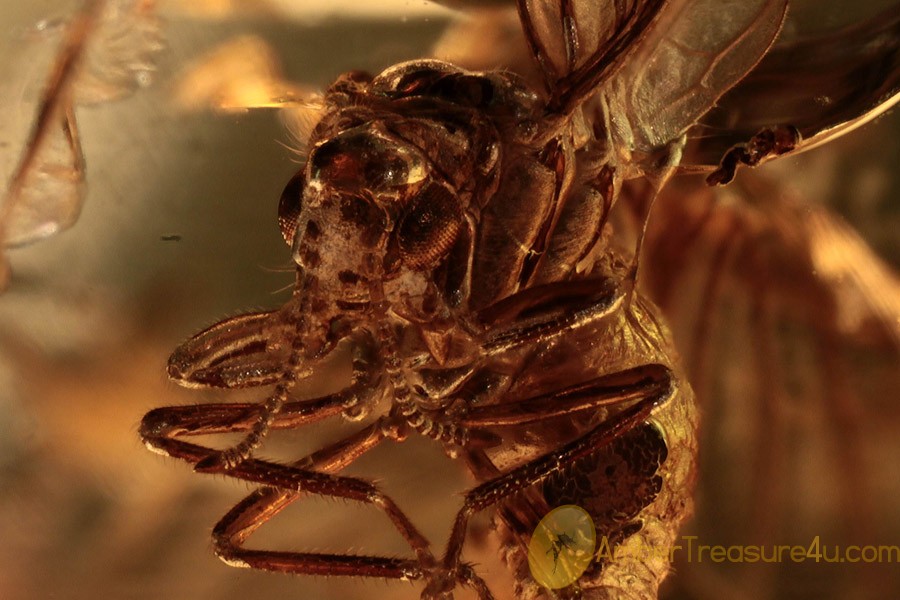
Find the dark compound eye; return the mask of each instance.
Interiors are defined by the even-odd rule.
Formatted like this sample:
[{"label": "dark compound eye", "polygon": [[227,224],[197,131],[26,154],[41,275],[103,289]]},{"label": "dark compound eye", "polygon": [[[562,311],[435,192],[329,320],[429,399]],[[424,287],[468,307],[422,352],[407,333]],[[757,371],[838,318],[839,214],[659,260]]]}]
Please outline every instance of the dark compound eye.
[{"label": "dark compound eye", "polygon": [[449,189],[437,184],[430,184],[413,199],[401,221],[397,237],[401,259],[410,269],[423,270],[435,267],[446,255],[452,247],[463,226],[463,210],[459,200]]},{"label": "dark compound eye", "polygon": [[283,237],[288,245],[292,245],[298,221],[302,208],[301,204],[303,191],[305,186],[305,179],[302,171],[294,175],[292,179],[287,184],[280,198],[278,210],[278,223]]}]

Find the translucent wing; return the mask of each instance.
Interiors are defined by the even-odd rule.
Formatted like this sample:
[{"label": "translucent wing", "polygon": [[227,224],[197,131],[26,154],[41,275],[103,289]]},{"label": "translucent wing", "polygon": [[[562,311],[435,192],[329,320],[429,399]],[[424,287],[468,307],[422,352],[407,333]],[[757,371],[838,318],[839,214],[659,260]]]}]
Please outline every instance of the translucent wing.
[{"label": "translucent wing", "polygon": [[862,22],[835,31],[777,44],[753,71],[721,100],[689,133],[692,142],[682,166],[699,170],[716,165],[730,147],[747,141],[763,128],[779,125],[790,125],[798,130],[804,140],[797,149],[807,150],[856,128],[882,114],[900,100],[900,14],[895,7]]},{"label": "translucent wing", "polygon": [[759,61],[771,46],[781,28],[786,12],[787,0],[691,0],[673,3],[666,8],[658,23],[630,57],[611,83],[610,102],[618,105],[620,114],[627,115],[635,148],[642,150],[657,148],[677,138],[709,110],[725,92],[742,79]]},{"label": "translucent wing", "polygon": [[[40,100],[36,117],[19,162],[11,176],[9,187],[0,210],[0,238],[5,246],[19,245],[43,238],[71,224],[76,216],[82,201],[83,162],[72,109],[71,90],[87,40],[94,30],[99,19],[100,7],[93,2],[70,23]],[[4,87],[6,95],[12,96],[18,91],[9,79]],[[11,137],[17,134],[14,124],[8,124],[4,127],[6,135]],[[23,58],[19,63],[22,68],[26,66]]]},{"label": "translucent wing", "polygon": [[116,0],[106,3],[100,15],[96,30],[86,43],[85,53],[74,82],[74,96],[76,104],[93,104],[120,99],[149,84],[156,69],[156,57],[164,47],[160,21],[156,13],[155,0]]},{"label": "translucent wing", "polygon": [[772,45],[781,28],[786,13],[786,0],[679,0],[651,2],[541,2],[521,0],[517,20],[508,8],[483,8],[449,30],[435,48],[435,55],[473,69],[508,68],[548,88],[550,109],[569,110],[601,89],[605,90],[619,130],[627,130],[625,143],[645,152],[676,139],[715,105],[718,99],[750,72]]},{"label": "translucent wing", "polygon": [[548,105],[551,110],[567,113],[590,95],[621,66],[623,57],[632,52],[649,32],[652,24],[669,0],[635,0],[623,2],[596,2],[588,0],[564,0],[560,2],[543,2],[536,0],[518,0],[517,5],[521,23],[527,43],[544,78],[548,94]]},{"label": "translucent wing", "polygon": [[17,123],[4,123],[2,128],[6,143],[10,148],[23,147],[18,165],[8,171],[9,186],[0,209],[0,238],[5,246],[23,245],[52,235],[69,227],[77,220],[84,197],[85,163],[79,139],[75,110],[77,104],[105,102],[117,99],[148,83],[153,66],[152,58],[162,47],[158,23],[153,12],[153,3],[146,0],[130,1],[106,2],[90,1],[63,27],[49,27],[43,24],[20,42],[11,69],[13,75],[3,83],[3,91],[14,108],[5,118],[12,119],[24,112],[19,108],[28,101],[28,83],[22,80],[34,75],[33,60],[46,46],[61,45],[52,62],[49,78],[43,85],[30,133],[23,135]]},{"label": "translucent wing", "polygon": [[29,167],[16,182],[19,189],[15,196],[8,196],[4,222],[5,244],[11,247],[23,245],[48,237],[71,226],[79,216],[84,194],[84,159],[77,131],[73,107],[69,106],[60,106],[48,122],[46,132],[35,149]]}]

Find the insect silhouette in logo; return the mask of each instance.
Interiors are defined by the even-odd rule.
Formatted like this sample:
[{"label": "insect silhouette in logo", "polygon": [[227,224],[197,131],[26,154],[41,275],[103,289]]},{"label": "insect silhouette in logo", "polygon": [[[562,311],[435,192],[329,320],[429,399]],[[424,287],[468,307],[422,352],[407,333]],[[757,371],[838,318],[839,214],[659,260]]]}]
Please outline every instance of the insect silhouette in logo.
[{"label": "insect silhouette in logo", "polygon": [[[647,214],[658,192],[680,166],[716,169],[715,183],[728,180],[736,167],[794,151],[810,133],[793,124],[751,132],[727,130],[713,153],[708,136],[692,138],[689,129],[757,64],[776,38],[785,14],[785,1],[744,2],[712,36],[693,36],[699,20],[714,11],[714,2],[555,3],[520,0],[517,12],[530,64],[515,71],[475,71],[434,59],[399,64],[374,76],[359,72],[344,73],[324,94],[320,119],[309,135],[307,162],[288,184],[279,202],[278,223],[298,269],[292,299],[281,309],[230,318],[194,336],[171,355],[168,375],[186,386],[224,388],[273,387],[260,403],[212,404],[156,409],[145,416],[140,433],[150,449],[191,462],[197,471],[222,474],[263,485],[224,516],[213,532],[217,554],[231,564],[288,573],[422,580],[424,599],[450,598],[458,586],[470,587],[482,600],[496,596],[477,569],[462,559],[470,518],[495,506],[506,559],[515,575],[515,597],[535,598],[549,593],[529,577],[524,549],[535,525],[554,505],[584,505],[603,535],[621,544],[653,540],[655,547],[671,545],[690,508],[696,449],[696,408],[661,315],[636,286]],[[339,472],[378,444],[403,441],[416,433],[440,443],[450,457],[461,458],[480,483],[467,493],[440,558],[400,507],[374,484]],[[411,547],[413,558],[256,550],[243,547],[252,532],[306,493],[337,497],[377,506]],[[561,596],[653,598],[670,565],[627,556],[593,566]],[[288,465],[260,458],[262,442],[276,429],[291,429],[331,417],[362,423],[358,432]],[[291,395],[296,382],[316,377],[318,365],[345,347],[352,354],[353,377],[345,391],[300,401]],[[642,209],[635,229],[618,222],[613,210],[629,180],[641,178],[647,186],[631,204]],[[186,441],[184,437],[243,432],[240,442],[221,451]]]},{"label": "insect silhouette in logo", "polygon": [[566,533],[562,533],[552,539],[551,547],[547,552],[547,554],[552,554],[554,566],[553,572],[555,573],[558,566],[559,558],[560,554],[565,550],[573,549],[575,541]]}]

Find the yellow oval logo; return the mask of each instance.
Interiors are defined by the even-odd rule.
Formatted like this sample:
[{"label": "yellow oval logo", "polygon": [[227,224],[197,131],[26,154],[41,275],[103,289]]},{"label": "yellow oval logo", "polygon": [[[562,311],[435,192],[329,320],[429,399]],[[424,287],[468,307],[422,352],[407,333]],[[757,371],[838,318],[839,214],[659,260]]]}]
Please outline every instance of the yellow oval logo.
[{"label": "yellow oval logo", "polygon": [[529,543],[528,554],[529,567],[534,580],[544,587],[551,589],[558,589],[569,586],[579,579],[591,562],[596,544],[596,534],[593,521],[588,513],[581,507],[574,505],[564,505],[554,509],[543,518],[536,528]]}]

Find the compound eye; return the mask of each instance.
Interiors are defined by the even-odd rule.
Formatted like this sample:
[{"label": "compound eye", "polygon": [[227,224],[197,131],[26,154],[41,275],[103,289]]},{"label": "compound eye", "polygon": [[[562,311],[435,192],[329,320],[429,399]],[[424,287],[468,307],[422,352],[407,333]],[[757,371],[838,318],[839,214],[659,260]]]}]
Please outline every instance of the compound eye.
[{"label": "compound eye", "polygon": [[450,250],[463,227],[464,213],[458,197],[445,187],[435,183],[427,186],[410,202],[400,222],[397,239],[402,262],[409,268],[415,270],[426,270],[437,266]]},{"label": "compound eye", "polygon": [[292,246],[298,222],[302,207],[302,197],[305,185],[305,179],[302,171],[294,175],[288,183],[283,191],[279,202],[278,213],[278,222],[282,235],[288,246]]}]

